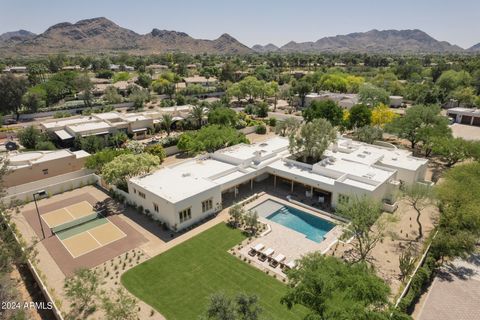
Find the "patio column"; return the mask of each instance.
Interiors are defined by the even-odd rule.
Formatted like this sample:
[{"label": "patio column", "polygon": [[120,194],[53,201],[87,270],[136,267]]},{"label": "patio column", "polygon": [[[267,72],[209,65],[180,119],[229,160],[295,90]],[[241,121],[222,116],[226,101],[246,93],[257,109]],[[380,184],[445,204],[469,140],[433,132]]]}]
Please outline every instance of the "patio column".
[{"label": "patio column", "polygon": [[274,189],[276,189],[276,175],[274,175]]},{"label": "patio column", "polygon": [[293,193],[294,186],[294,182],[292,179],[291,181],[291,192]]},{"label": "patio column", "polygon": [[250,182],[251,190],[253,190],[253,179],[251,179]]},{"label": "patio column", "polygon": [[313,200],[313,186],[311,186],[310,191],[310,196]]}]

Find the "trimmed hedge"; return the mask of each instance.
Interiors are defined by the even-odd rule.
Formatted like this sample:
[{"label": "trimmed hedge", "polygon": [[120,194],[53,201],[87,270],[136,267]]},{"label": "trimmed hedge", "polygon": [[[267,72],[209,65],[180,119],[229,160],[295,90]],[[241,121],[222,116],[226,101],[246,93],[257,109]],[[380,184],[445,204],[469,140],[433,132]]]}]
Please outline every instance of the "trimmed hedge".
[{"label": "trimmed hedge", "polygon": [[424,264],[420,267],[412,278],[409,289],[406,295],[403,297],[398,306],[398,310],[405,312],[411,312],[414,306],[420,297],[426,290],[433,279],[436,266],[436,261],[434,257],[429,253],[426,258]]}]

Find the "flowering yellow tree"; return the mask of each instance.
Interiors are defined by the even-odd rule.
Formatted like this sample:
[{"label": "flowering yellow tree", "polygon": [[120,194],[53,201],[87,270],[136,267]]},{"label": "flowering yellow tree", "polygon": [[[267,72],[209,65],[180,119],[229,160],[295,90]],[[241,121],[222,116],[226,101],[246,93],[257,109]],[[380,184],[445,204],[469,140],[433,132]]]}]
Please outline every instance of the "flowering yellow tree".
[{"label": "flowering yellow tree", "polygon": [[384,104],[380,104],[372,109],[372,125],[376,126],[383,127],[387,124],[393,121],[394,118],[397,117],[397,114]]}]

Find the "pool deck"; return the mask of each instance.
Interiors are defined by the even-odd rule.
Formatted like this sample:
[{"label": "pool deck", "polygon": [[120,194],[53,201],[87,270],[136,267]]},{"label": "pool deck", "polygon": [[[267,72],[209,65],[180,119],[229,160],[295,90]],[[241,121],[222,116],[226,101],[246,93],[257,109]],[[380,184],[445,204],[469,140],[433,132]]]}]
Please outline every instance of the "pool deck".
[{"label": "pool deck", "polygon": [[[253,265],[262,270],[271,272],[284,279],[285,275],[279,267],[273,268],[269,266],[268,260],[264,262],[260,261],[257,256],[253,257],[248,255],[250,248],[262,243],[267,248],[272,248],[276,251],[272,254],[272,258],[279,254],[287,256],[283,263],[298,259],[309,253],[319,251],[323,253],[327,251],[337,242],[343,231],[342,225],[337,225],[325,235],[325,240],[319,243],[306,238],[307,237],[303,234],[265,218],[266,211],[259,213],[259,220],[263,223],[269,225],[270,230],[259,236],[239,250],[239,254],[244,258],[249,259]],[[251,209],[267,200],[272,200],[284,205],[303,211],[330,222],[339,223],[330,217],[322,215],[312,210],[297,205],[288,201],[266,194],[245,206],[247,210]],[[270,213],[278,209],[278,205],[274,204]]]}]

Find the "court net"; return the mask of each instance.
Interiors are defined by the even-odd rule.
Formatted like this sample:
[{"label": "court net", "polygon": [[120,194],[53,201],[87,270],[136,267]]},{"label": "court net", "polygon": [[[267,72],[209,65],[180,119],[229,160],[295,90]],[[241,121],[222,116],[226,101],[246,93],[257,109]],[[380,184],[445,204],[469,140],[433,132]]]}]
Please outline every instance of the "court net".
[{"label": "court net", "polygon": [[57,233],[65,231],[79,226],[87,223],[93,220],[99,219],[104,217],[101,210],[82,217],[56,226],[51,228],[52,233],[56,234]]}]

